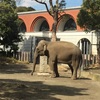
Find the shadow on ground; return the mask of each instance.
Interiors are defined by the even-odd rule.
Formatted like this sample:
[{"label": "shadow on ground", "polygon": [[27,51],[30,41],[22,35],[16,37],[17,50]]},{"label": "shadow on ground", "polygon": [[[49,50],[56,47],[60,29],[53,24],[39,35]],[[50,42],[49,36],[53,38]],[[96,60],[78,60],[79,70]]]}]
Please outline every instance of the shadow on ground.
[{"label": "shadow on ground", "polygon": [[9,64],[7,65],[0,65],[0,73],[3,73],[6,74],[4,73],[8,74],[19,73],[30,73],[32,71],[24,64]]},{"label": "shadow on ground", "polygon": [[64,86],[60,85],[62,86],[50,85],[44,84],[42,81],[32,82],[25,81],[13,80],[4,79],[0,79],[0,100],[62,100],[56,97],[55,96],[55,95],[70,96],[78,96],[76,95],[80,96],[78,95],[83,96],[88,95],[90,94],[85,94],[85,91],[89,90],[87,88],[83,88],[69,87]]}]

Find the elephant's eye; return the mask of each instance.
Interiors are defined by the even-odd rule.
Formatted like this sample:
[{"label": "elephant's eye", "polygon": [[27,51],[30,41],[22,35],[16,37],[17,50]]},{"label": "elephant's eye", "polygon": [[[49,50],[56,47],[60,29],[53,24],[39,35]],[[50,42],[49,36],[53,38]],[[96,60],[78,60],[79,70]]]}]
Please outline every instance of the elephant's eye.
[{"label": "elephant's eye", "polygon": [[39,48],[36,48],[36,51],[39,52]]},{"label": "elephant's eye", "polygon": [[38,48],[36,49],[38,53],[42,51],[42,50]]},{"label": "elephant's eye", "polygon": [[39,48],[38,48],[35,50],[39,51]]}]

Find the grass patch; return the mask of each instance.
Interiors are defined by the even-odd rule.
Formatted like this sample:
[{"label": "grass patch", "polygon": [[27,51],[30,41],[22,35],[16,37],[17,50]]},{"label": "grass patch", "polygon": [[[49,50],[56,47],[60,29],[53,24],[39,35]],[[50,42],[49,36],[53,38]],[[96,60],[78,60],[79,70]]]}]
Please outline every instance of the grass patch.
[{"label": "grass patch", "polygon": [[22,64],[27,63],[29,62],[25,62],[17,60],[16,59],[12,57],[13,58],[7,57],[0,57],[0,65],[7,64],[13,64],[24,63]]},{"label": "grass patch", "polygon": [[10,64],[17,63],[17,60],[13,58],[7,57],[0,57],[0,64]]}]

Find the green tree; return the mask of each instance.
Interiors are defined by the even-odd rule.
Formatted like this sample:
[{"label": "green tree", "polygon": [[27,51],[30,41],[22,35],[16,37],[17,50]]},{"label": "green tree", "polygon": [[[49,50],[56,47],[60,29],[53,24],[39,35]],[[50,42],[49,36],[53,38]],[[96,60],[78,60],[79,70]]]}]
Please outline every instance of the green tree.
[{"label": "green tree", "polygon": [[[18,49],[17,47],[17,43],[22,40],[22,37],[19,33],[18,29],[20,22],[18,18],[18,16],[16,12],[15,11],[16,6],[14,5],[12,6],[12,1],[13,1],[15,0],[2,0],[2,2],[0,2],[0,44],[3,45],[4,49],[3,47],[4,52],[6,48],[10,48],[8,49],[16,51]],[[16,3],[13,3],[13,5],[14,4]],[[11,1],[11,3],[9,2]],[[15,48],[16,46],[16,50]]]},{"label": "green tree", "polygon": [[16,4],[15,0],[0,0],[0,2],[5,2],[10,5],[15,9],[16,9]]},{"label": "green tree", "polygon": [[99,37],[98,39],[97,37],[97,49],[98,54],[99,58],[98,56],[99,60],[99,62],[100,64],[100,0],[84,0],[83,4],[79,13],[77,17],[77,22],[80,27],[83,28],[88,31],[93,31],[94,29],[97,34],[97,35],[98,38]]},{"label": "green tree", "polygon": [[84,0],[83,4],[79,13],[77,17],[78,17],[77,22],[79,26],[85,29],[90,30],[96,30],[100,29],[100,0]]},{"label": "green tree", "polygon": [[19,6],[21,7],[17,7],[16,10],[17,12],[21,12],[30,11],[35,11],[35,9],[31,7],[25,7]]}]

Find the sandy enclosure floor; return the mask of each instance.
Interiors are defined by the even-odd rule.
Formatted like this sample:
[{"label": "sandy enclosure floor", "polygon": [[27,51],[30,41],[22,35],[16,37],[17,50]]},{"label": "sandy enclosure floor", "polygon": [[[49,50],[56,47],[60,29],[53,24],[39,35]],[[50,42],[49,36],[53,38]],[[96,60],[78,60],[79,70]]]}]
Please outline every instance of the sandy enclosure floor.
[{"label": "sandy enclosure floor", "polygon": [[[70,76],[71,76],[70,70],[66,70],[65,68],[59,68],[60,77],[58,78],[50,78],[50,76],[48,75],[42,76],[44,75],[37,75],[39,69],[38,65],[36,71],[33,76],[30,75],[32,67],[32,64],[19,64],[13,65],[13,64],[11,65],[0,65],[0,100],[68,100],[66,99],[75,100],[100,100],[100,83],[89,79],[87,78],[83,78],[76,80],[71,80]],[[49,69],[48,70],[49,72]]]}]

